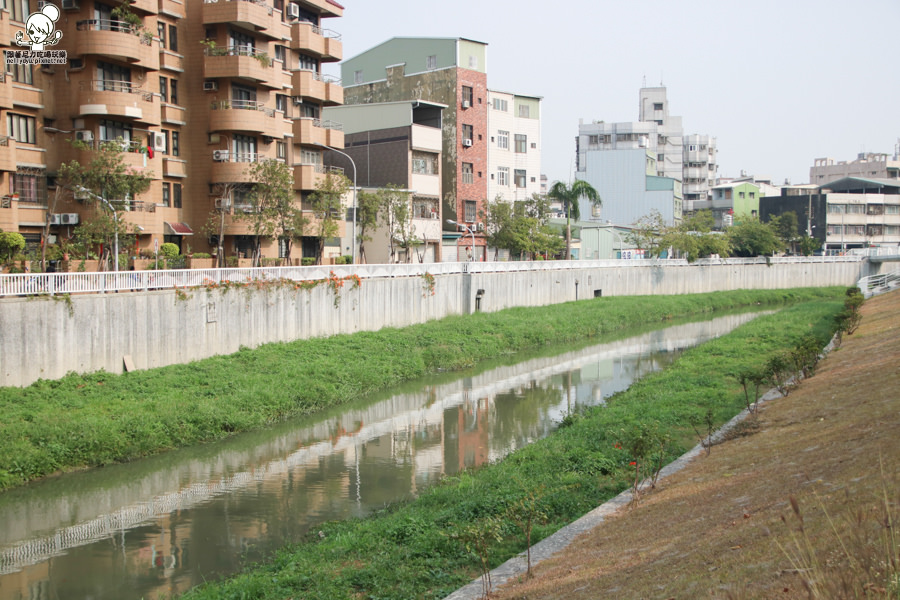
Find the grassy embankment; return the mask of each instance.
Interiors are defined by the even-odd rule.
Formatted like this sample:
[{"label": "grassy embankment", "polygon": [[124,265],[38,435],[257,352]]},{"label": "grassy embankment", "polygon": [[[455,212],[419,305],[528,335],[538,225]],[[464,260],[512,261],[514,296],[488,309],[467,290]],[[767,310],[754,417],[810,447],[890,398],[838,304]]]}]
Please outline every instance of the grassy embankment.
[{"label": "grassy embankment", "polygon": [[132,460],[170,449],[206,442],[267,425],[294,415],[306,414],[360,398],[367,393],[435,371],[464,368],[481,360],[553,343],[581,340],[635,325],[662,322],[669,319],[758,304],[790,303],[841,296],[843,288],[758,291],[741,291],[670,297],[613,297],[538,308],[517,308],[494,313],[448,318],[402,329],[391,329],[278,344],[181,365],[117,375],[102,372],[40,381],[26,388],[0,388],[0,491],[56,472]]},{"label": "grassy embankment", "polygon": [[769,359],[793,348],[812,334],[822,347],[834,332],[834,316],[842,309],[842,298],[831,294],[831,298],[790,306],[772,315],[760,317],[729,334],[688,351],[663,372],[650,375],[614,397],[607,404],[571,418],[553,435],[514,453],[501,462],[447,479],[413,500],[389,507],[366,519],[328,523],[310,534],[305,542],[282,550],[272,559],[226,581],[197,588],[184,597],[194,600],[241,598],[441,598],[480,574],[479,556],[486,559],[488,567],[496,566],[526,547],[525,538],[510,509],[535,516],[531,542],[536,542],[632,485],[635,457],[641,439],[666,440],[664,452],[666,463],[697,442],[697,427],[705,433],[708,415],[715,427],[739,412],[745,403],[744,393],[732,375],[750,366],[763,367]]}]

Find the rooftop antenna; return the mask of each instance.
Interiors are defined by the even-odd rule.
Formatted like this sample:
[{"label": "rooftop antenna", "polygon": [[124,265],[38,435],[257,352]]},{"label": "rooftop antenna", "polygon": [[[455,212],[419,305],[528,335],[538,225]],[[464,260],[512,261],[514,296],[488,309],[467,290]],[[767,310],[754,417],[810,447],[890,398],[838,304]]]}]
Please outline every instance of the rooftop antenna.
[{"label": "rooftop antenna", "polygon": [[642,81],[642,88],[646,88],[647,87],[646,82],[646,75],[644,75]]},{"label": "rooftop antenna", "polygon": [[661,70],[660,77],[660,87],[665,87],[664,83],[663,82],[663,73]]}]

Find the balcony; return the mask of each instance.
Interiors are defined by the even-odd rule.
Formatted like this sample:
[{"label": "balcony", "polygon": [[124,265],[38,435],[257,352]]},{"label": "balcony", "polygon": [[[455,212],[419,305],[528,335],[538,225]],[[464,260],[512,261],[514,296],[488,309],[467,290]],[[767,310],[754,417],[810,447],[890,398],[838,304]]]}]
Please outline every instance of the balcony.
[{"label": "balcony", "polygon": [[176,159],[167,157],[163,157],[162,161],[163,167],[163,176],[168,177],[185,178],[187,175],[186,161],[181,159]]},{"label": "balcony", "polygon": [[340,149],[344,147],[344,133],[342,130],[343,125],[329,120],[323,121],[318,119],[308,118],[300,118],[293,121],[294,142],[304,145],[323,145]]},{"label": "balcony", "polygon": [[162,70],[168,70],[180,73],[184,71],[183,60],[183,56],[168,50],[163,49],[160,51],[159,64],[159,68]]},{"label": "balcony", "polygon": [[160,106],[152,93],[138,87],[127,81],[103,80],[89,80],[79,82],[78,99],[78,116],[90,115],[113,116],[129,118],[149,124],[160,125]]},{"label": "balcony", "polygon": [[241,27],[273,39],[282,39],[282,26],[280,14],[276,15],[272,6],[268,6],[263,2],[255,0],[204,0],[202,15],[203,25],[227,23]]},{"label": "balcony", "polygon": [[5,171],[16,172],[16,143],[14,139],[9,136],[4,135],[0,135],[0,171]]},{"label": "balcony", "polygon": [[251,182],[249,171],[252,164],[264,159],[265,157],[258,153],[236,153],[223,150],[212,150],[213,164],[210,175],[212,183],[235,182]]},{"label": "balcony", "polygon": [[142,12],[146,14],[158,14],[159,10],[159,0],[130,0],[130,8],[136,11]]},{"label": "balcony", "polygon": [[128,22],[99,19],[80,20],[76,25],[72,53],[77,56],[90,55],[115,56],[124,58],[128,61],[151,70],[157,70],[159,66],[159,50],[148,30],[140,31],[134,29]]},{"label": "balcony", "polygon": [[0,76],[0,109],[8,109],[13,107],[13,97],[12,88],[13,82],[11,77],[5,73],[1,73]]},{"label": "balcony", "polygon": [[291,49],[299,50],[309,54],[313,54],[323,62],[334,62],[342,60],[342,43],[340,34],[331,30],[321,28],[309,22],[296,22],[291,25]]},{"label": "balcony", "polygon": [[294,95],[319,101],[329,104],[343,105],[343,89],[340,84],[341,79],[307,70],[297,70],[292,73],[292,85]]},{"label": "balcony", "polygon": [[13,39],[14,39],[14,32],[15,28],[11,25],[10,18],[11,13],[7,10],[0,10],[0,39],[7,43]]},{"label": "balcony", "polygon": [[340,5],[332,0],[303,0],[299,3],[308,7],[314,7],[313,11],[319,14],[323,17],[339,17],[343,16],[343,9]]},{"label": "balcony", "polygon": [[158,6],[159,14],[164,14],[177,18],[175,19],[186,18],[184,2],[180,0],[158,0]]},{"label": "balcony", "polygon": [[258,84],[274,89],[280,89],[280,84],[274,81],[275,70],[271,67],[273,62],[266,53],[249,46],[237,46],[226,48],[207,48],[204,63],[204,77],[208,79],[219,78],[238,78],[251,80]]},{"label": "balcony", "polygon": [[93,153],[101,144],[110,143],[118,143],[121,147],[121,155],[122,163],[125,167],[148,175],[157,180],[161,171],[162,159],[160,154],[155,153],[153,158],[149,158],[149,154],[143,142],[136,140],[96,140],[86,148],[80,148],[76,150],[76,160],[82,164],[89,164],[93,157]]},{"label": "balcony", "polygon": [[260,134],[265,136],[282,138],[284,134],[283,118],[271,108],[265,108],[263,104],[255,101],[245,100],[224,100],[211,102],[210,121],[209,127],[210,131],[244,131]]},{"label": "balcony", "polygon": [[184,107],[171,104],[162,104],[160,111],[160,120],[162,124],[179,125],[186,125],[185,109]]},{"label": "balcony", "polygon": [[315,164],[299,164],[293,166],[294,176],[294,189],[303,190],[314,190],[325,179],[327,170],[324,166]]}]

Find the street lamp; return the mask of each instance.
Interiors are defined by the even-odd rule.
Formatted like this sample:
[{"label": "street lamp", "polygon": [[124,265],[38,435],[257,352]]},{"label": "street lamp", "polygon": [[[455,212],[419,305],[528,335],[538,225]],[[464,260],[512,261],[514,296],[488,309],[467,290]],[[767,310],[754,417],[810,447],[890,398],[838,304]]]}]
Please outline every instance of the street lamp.
[{"label": "street lamp", "polygon": [[475,242],[474,229],[465,224],[459,223],[450,219],[446,219],[447,223],[451,224],[463,229],[472,236],[472,250],[471,254],[468,258],[469,262],[474,260],[475,246]]},{"label": "street lamp", "polygon": [[118,242],[118,227],[119,229],[117,212],[108,200],[101,196],[95,194],[82,186],[76,186],[76,191],[81,194],[85,194],[96,200],[100,200],[108,206],[111,211],[114,218],[115,231],[114,234],[114,272],[118,272],[119,245]]},{"label": "street lamp", "polygon": [[352,264],[356,264],[356,241],[357,199],[357,170],[354,160],[345,152],[318,142],[315,142],[316,145],[338,153],[347,158],[350,162],[353,168],[353,189],[352,222],[351,252]]},{"label": "street lamp", "polygon": [[[614,226],[610,220],[607,220],[605,227],[614,235],[619,238],[619,248],[620,254],[623,249],[624,244],[621,237],[617,231],[615,230]],[[611,253],[614,252],[615,249],[611,249]]]}]

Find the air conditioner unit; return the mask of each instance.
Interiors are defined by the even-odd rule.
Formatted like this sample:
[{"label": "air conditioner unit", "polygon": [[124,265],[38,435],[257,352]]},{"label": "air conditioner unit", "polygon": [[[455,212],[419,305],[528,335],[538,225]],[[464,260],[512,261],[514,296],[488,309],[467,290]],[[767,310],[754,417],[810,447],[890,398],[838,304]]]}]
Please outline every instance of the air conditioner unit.
[{"label": "air conditioner unit", "polygon": [[215,198],[215,208],[221,210],[230,210],[231,206],[231,198]]},{"label": "air conditioner unit", "polygon": [[464,139],[462,143],[464,147],[471,147],[473,143],[471,139]]},{"label": "air conditioner unit", "polygon": [[153,147],[154,151],[162,152],[166,152],[166,137],[163,133],[159,132],[152,132],[153,138]]},{"label": "air conditioner unit", "polygon": [[470,103],[468,100],[464,100],[463,102],[462,100],[462,108],[465,109],[466,109],[470,107]]},{"label": "air conditioner unit", "polygon": [[262,139],[262,143],[266,144],[270,144],[274,141],[274,137],[265,135],[264,135],[260,138]]},{"label": "air conditioner unit", "polygon": [[303,101],[301,97],[293,97],[293,104],[297,106],[304,104],[303,103]]},{"label": "air conditioner unit", "polygon": [[476,231],[481,232],[485,231],[484,230],[484,223],[480,222],[476,224]]},{"label": "air conditioner unit", "polygon": [[78,2],[75,0],[62,0],[61,5],[63,10],[78,10],[79,8]]},{"label": "air conditioner unit", "polygon": [[79,213],[65,213],[57,216],[61,216],[61,225],[75,225],[79,223]]},{"label": "air conditioner unit", "polygon": [[288,6],[288,15],[290,19],[297,20],[300,18],[300,9],[298,3],[290,3]]},{"label": "air conditioner unit", "polygon": [[61,223],[61,219],[62,215],[60,214],[49,214],[48,217],[49,224],[54,225],[60,225]]},{"label": "air conditioner unit", "polygon": [[217,91],[218,89],[218,82],[216,81],[204,81],[203,86],[203,90],[206,91]]},{"label": "air conditioner unit", "polygon": [[80,130],[75,132],[76,140],[81,142],[90,143],[93,141],[93,132],[90,130]]},{"label": "air conditioner unit", "polygon": [[227,161],[229,157],[229,150],[213,150],[213,160],[218,162]]}]

